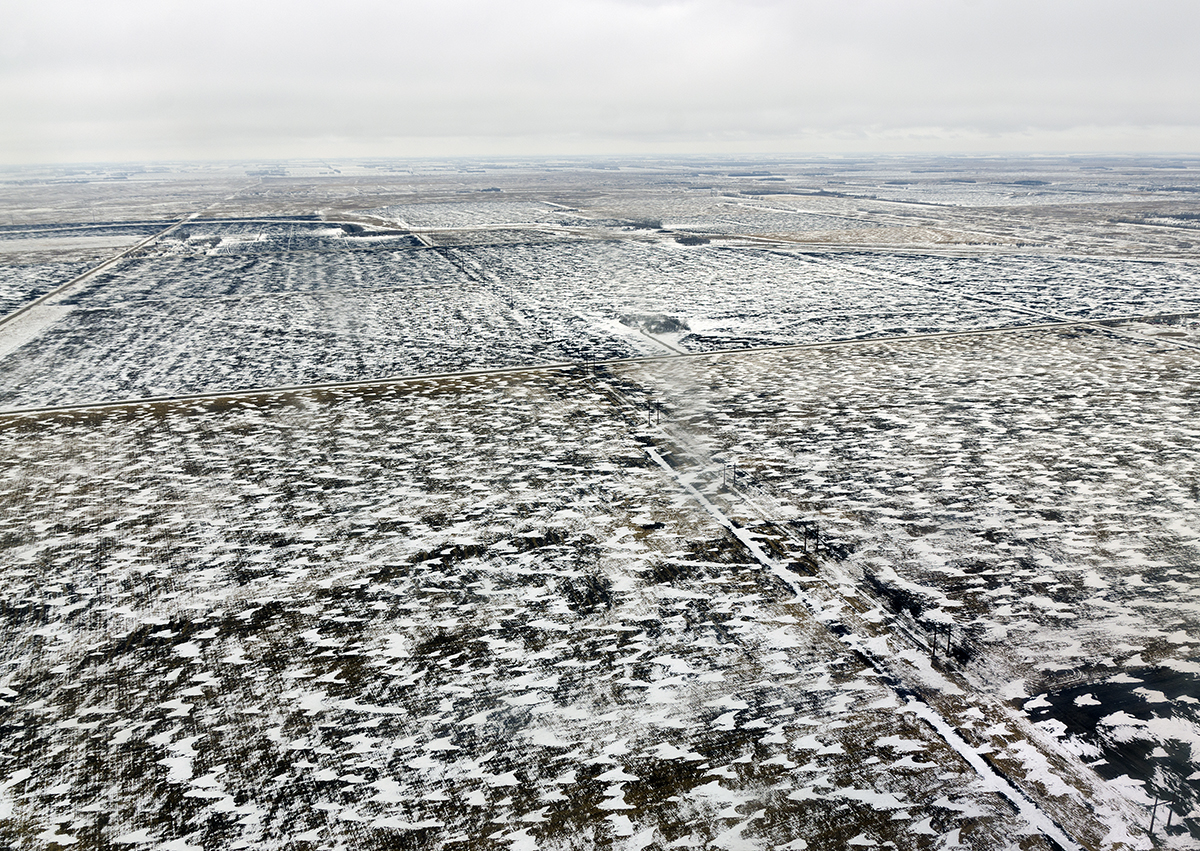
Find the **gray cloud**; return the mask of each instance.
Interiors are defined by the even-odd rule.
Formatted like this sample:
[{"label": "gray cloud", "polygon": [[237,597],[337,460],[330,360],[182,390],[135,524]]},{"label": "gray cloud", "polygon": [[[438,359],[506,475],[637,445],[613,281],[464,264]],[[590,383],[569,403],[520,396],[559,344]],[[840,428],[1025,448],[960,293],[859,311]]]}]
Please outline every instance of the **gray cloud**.
[{"label": "gray cloud", "polygon": [[73,159],[459,153],[833,150],[1200,149],[1200,6],[1188,0],[1151,0],[1141,3],[1064,0],[847,0],[841,3],[704,0],[547,0],[329,3],[297,2],[60,2],[10,3],[0,41],[0,159],[10,162]]}]

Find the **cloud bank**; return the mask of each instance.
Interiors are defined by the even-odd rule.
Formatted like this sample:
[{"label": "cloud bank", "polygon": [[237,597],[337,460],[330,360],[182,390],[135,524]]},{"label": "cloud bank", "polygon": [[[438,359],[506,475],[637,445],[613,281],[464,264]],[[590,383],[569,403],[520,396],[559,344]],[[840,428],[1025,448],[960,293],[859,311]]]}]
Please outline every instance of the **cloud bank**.
[{"label": "cloud bank", "polygon": [[1200,5],[1187,0],[1151,0],[1138,4],[1105,0],[848,0],[844,3],[705,0],[544,0],[336,3],[112,0],[103,4],[51,0],[37,4],[8,2],[0,42],[0,161],[11,162],[199,158],[760,152],[1121,151],[1198,151],[1200,135]]}]

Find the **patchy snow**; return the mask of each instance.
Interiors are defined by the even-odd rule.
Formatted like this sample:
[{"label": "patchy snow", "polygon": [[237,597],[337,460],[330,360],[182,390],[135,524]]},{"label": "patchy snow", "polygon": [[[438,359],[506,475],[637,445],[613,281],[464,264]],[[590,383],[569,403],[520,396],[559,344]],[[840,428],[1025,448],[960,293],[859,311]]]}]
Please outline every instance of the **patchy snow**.
[{"label": "patchy snow", "polygon": [[[858,176],[844,196],[715,195],[674,188],[638,203],[602,194],[550,201],[460,193],[435,203],[371,201],[377,227],[310,221],[191,222],[65,296],[62,305],[6,327],[0,390],[8,407],[689,351],[723,355],[245,396],[6,420],[0,432],[0,571],[6,590],[0,697],[10,734],[0,760],[0,843],[13,847],[128,845],[164,848],[483,844],[512,849],[611,845],[617,848],[1008,847],[1031,832],[1090,847],[1146,847],[1142,806],[1195,771],[1199,518],[1195,482],[1195,323],[1186,316],[1110,321],[1115,317],[1198,309],[1193,262],[1068,256],[1048,251],[922,254],[795,251],[795,245],[852,240],[979,244],[941,226],[879,226]],[[0,274],[0,298],[15,308],[77,272],[40,261]],[[1050,188],[908,189],[893,181],[869,191],[938,199],[1058,197]],[[1083,761],[1112,774],[1125,754],[1146,756],[1147,777],[1117,774],[1106,787]],[[620,319],[660,315],[681,329],[648,336]],[[735,355],[739,347],[841,342],[853,345]],[[1012,330],[1057,319],[1111,322],[1101,328]],[[648,428],[646,403],[661,406],[662,427]],[[790,521],[817,522],[815,542]],[[1004,334],[936,336],[995,327]]]},{"label": "patchy snow", "polygon": [[[45,614],[47,628],[29,634],[14,622],[3,646],[21,674],[7,681],[11,717],[43,731],[0,757],[13,812],[34,813],[50,799],[13,792],[68,782],[63,798],[79,809],[116,796],[110,836],[150,837],[143,813],[205,814],[276,808],[277,816],[248,816],[224,829],[224,842],[257,841],[286,822],[288,835],[353,836],[361,823],[382,831],[423,830],[447,837],[501,818],[521,837],[569,836],[590,828],[644,843],[652,829],[668,843],[701,830],[703,842],[762,846],[794,842],[778,812],[817,817],[831,796],[892,814],[931,793],[956,794],[969,764],[922,723],[896,712],[888,689],[751,558],[710,515],[676,499],[677,483],[642,456],[632,425],[620,415],[598,416],[593,385],[547,373],[457,379],[232,405],[195,403],[104,418],[48,417],[35,430],[0,429],[6,470],[42,469],[37,478],[0,475],[8,548],[3,571],[14,605]],[[53,748],[86,754],[94,718],[112,732],[101,746],[142,766],[136,776],[98,775],[77,761],[47,772]],[[805,837],[845,843],[864,831],[820,815]],[[49,506],[76,530],[63,537],[39,533]],[[938,772],[897,766],[896,747],[910,748]],[[1007,817],[996,813],[982,835],[1003,835]],[[607,813],[601,828],[579,821],[588,811]],[[481,505],[474,481],[498,498]],[[154,840],[203,841],[187,832]],[[332,796],[337,810],[306,805]],[[108,661],[93,665],[95,647],[105,647]]]}]

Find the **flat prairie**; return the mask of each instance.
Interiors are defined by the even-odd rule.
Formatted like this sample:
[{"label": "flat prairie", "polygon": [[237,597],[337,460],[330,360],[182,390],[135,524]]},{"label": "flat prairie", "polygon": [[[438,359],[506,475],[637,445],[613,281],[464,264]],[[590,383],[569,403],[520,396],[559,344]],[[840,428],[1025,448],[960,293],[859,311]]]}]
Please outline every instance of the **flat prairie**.
[{"label": "flat prairie", "polygon": [[0,171],[0,580],[0,844],[16,849],[404,848],[417,849],[1194,848],[1200,846],[1200,568],[1200,287],[1197,160],[925,158],[727,161],[634,159],[614,170],[579,161],[361,161]]}]

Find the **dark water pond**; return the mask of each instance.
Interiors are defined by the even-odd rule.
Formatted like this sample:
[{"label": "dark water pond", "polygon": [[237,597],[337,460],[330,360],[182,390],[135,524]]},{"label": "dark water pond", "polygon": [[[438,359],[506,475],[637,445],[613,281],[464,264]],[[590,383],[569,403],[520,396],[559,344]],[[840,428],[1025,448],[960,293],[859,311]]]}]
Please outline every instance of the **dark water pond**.
[{"label": "dark water pond", "polygon": [[[1200,727],[1200,679],[1196,675],[1155,667],[1126,672],[1127,678],[1136,682],[1101,681],[1043,695],[1045,703],[1026,710],[1034,721],[1057,720],[1066,726],[1066,733],[1098,747],[1102,756],[1093,765],[1101,776],[1110,779],[1124,775],[1142,782],[1149,798],[1159,797],[1173,810],[1172,827],[1179,832],[1186,828],[1195,838],[1200,839],[1200,820],[1182,820],[1200,801],[1200,780],[1189,779],[1200,767],[1200,753],[1193,754],[1190,745],[1182,742],[1157,740],[1145,728],[1137,727],[1136,736],[1114,735],[1116,728],[1112,723],[1102,724],[1102,720],[1119,712],[1128,714],[1123,730],[1156,718],[1187,720]],[[1160,806],[1156,820],[1156,830],[1164,828],[1169,814]],[[1152,692],[1162,693],[1163,700]]]}]

